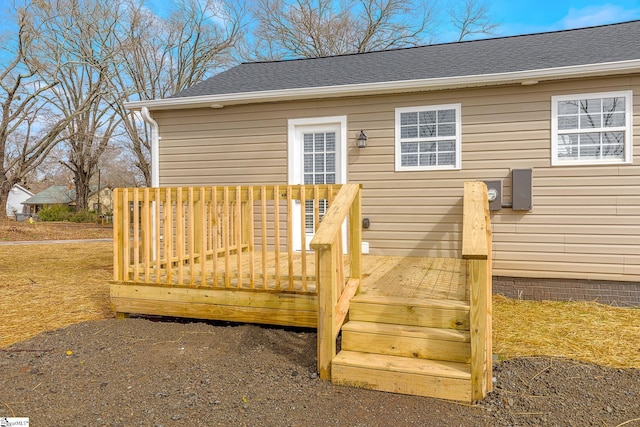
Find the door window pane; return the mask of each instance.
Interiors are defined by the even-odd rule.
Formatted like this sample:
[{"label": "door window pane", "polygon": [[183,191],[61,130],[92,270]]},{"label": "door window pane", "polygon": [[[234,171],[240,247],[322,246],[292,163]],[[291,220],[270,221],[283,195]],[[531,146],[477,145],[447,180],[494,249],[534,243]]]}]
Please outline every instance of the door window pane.
[{"label": "door window pane", "polygon": [[[304,148],[304,184],[334,184],[336,180],[336,132],[316,132],[303,134]],[[316,221],[313,205],[313,201],[306,201],[305,206],[305,225],[306,233],[313,234]],[[319,213],[321,219],[325,212],[328,204],[326,200],[320,200]]]}]

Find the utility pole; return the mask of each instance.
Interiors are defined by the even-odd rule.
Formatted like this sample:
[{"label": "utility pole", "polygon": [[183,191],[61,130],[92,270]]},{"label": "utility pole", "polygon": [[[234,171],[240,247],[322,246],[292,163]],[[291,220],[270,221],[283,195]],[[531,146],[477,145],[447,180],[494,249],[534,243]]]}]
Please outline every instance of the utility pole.
[{"label": "utility pole", "polygon": [[101,218],[101,204],[100,200],[101,186],[101,182],[100,169],[98,169],[98,200],[97,198],[98,206],[98,217]]}]

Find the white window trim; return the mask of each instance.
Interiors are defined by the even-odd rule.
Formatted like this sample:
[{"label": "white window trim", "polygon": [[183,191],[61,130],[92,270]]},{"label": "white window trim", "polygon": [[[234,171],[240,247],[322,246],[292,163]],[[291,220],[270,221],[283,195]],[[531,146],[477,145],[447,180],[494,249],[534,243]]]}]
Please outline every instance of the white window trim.
[{"label": "white window trim", "polygon": [[288,184],[292,185],[297,184],[304,184],[300,181],[302,174],[302,164],[298,160],[301,156],[302,147],[296,144],[296,133],[299,127],[329,124],[338,124],[340,127],[339,141],[337,143],[336,150],[339,150],[337,170],[340,174],[339,178],[336,183],[348,183],[347,166],[347,116],[331,116],[329,117],[319,117],[296,119],[288,119]]},{"label": "white window trim", "polygon": [[[395,108],[395,171],[419,171],[442,170],[457,170],[461,169],[461,159],[462,155],[461,148],[461,103],[447,104],[409,107]],[[400,114],[408,112],[440,110],[455,109],[456,121],[455,130],[456,128],[455,143],[456,160],[455,165],[423,166],[402,166],[401,159],[401,127]]]},{"label": "white window trim", "polygon": [[[627,164],[632,163],[633,159],[633,94],[630,89],[629,91],[604,92],[594,93],[564,95],[551,97],[551,166],[573,166],[596,165]],[[559,160],[558,155],[558,102],[563,101],[581,99],[594,99],[609,98],[612,97],[625,97],[625,145],[624,143],[625,156],[623,160],[614,159],[594,160]],[[588,130],[581,130],[587,134]]]}]

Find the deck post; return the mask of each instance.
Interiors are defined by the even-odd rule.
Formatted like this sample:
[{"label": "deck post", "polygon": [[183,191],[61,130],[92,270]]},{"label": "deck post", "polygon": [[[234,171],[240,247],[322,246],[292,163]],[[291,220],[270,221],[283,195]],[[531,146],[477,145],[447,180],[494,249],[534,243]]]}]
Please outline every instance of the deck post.
[{"label": "deck post", "polygon": [[122,204],[121,209],[122,215],[121,219],[122,229],[121,227],[122,235],[121,234],[122,249],[121,268],[120,272],[121,280],[130,280],[130,271],[131,257],[130,253],[131,247],[130,243],[131,239],[131,207],[129,199],[129,189],[126,188],[122,190]]},{"label": "deck post", "polygon": [[150,263],[152,251],[152,234],[151,232],[153,225],[151,218],[150,195],[148,187],[144,187],[143,192],[141,225],[142,255],[144,266],[144,280],[148,283],[150,276]]},{"label": "deck post", "polygon": [[[360,186],[352,184],[343,186],[331,204],[309,246],[316,251],[316,278],[318,298],[318,367],[321,379],[331,379],[331,364],[336,355],[336,339],[348,312],[349,301],[355,293],[360,284],[361,268],[361,248],[354,249],[354,245],[359,247],[361,238],[359,227],[360,208],[352,205],[360,205]],[[342,247],[342,226],[348,215],[352,215],[350,222],[351,229],[351,259],[355,264],[355,269],[351,269],[351,278],[345,283]],[[332,199],[330,186],[328,199]]]},{"label": "deck post", "polygon": [[471,360],[472,400],[479,400],[484,398],[488,386],[487,382],[489,366],[487,366],[487,361],[491,356],[487,345],[488,337],[488,326],[486,309],[488,296],[486,291],[487,289],[487,260],[480,260],[474,259],[469,261],[469,277],[471,300],[470,308]]},{"label": "deck post", "polygon": [[318,320],[317,345],[319,374],[321,379],[330,379],[331,375],[331,362],[336,354],[336,342],[333,329],[333,317],[337,286],[336,280],[338,267],[335,263],[338,245],[332,244],[318,249],[316,247],[316,272],[318,287]]},{"label": "deck post", "polygon": [[114,276],[114,281],[121,281],[124,279],[123,268],[124,259],[123,252],[124,248],[123,239],[123,232],[125,225],[123,222],[123,208],[124,204],[122,200],[122,193],[120,189],[117,188],[113,190],[113,242],[114,246],[113,250],[114,262],[113,268]]},{"label": "deck post", "polygon": [[471,370],[472,389],[471,394],[472,400],[479,400],[485,397],[486,393],[492,389],[492,370],[491,299],[492,295],[491,258],[491,228],[486,185],[482,182],[464,182],[463,230],[462,257],[468,260],[470,299]]}]

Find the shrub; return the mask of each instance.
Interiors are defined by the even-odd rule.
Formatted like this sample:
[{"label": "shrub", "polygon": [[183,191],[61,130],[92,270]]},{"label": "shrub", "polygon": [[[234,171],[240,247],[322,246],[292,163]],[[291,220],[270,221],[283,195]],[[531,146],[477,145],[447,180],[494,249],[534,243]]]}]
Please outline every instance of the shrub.
[{"label": "shrub", "polygon": [[43,207],[38,213],[38,218],[42,221],[67,221],[71,217],[72,213],[68,206],[60,205],[50,205],[52,206]]},{"label": "shrub", "polygon": [[96,212],[83,210],[85,211],[80,211],[73,214],[69,219],[71,222],[82,223],[89,223],[98,221],[98,216]]}]

